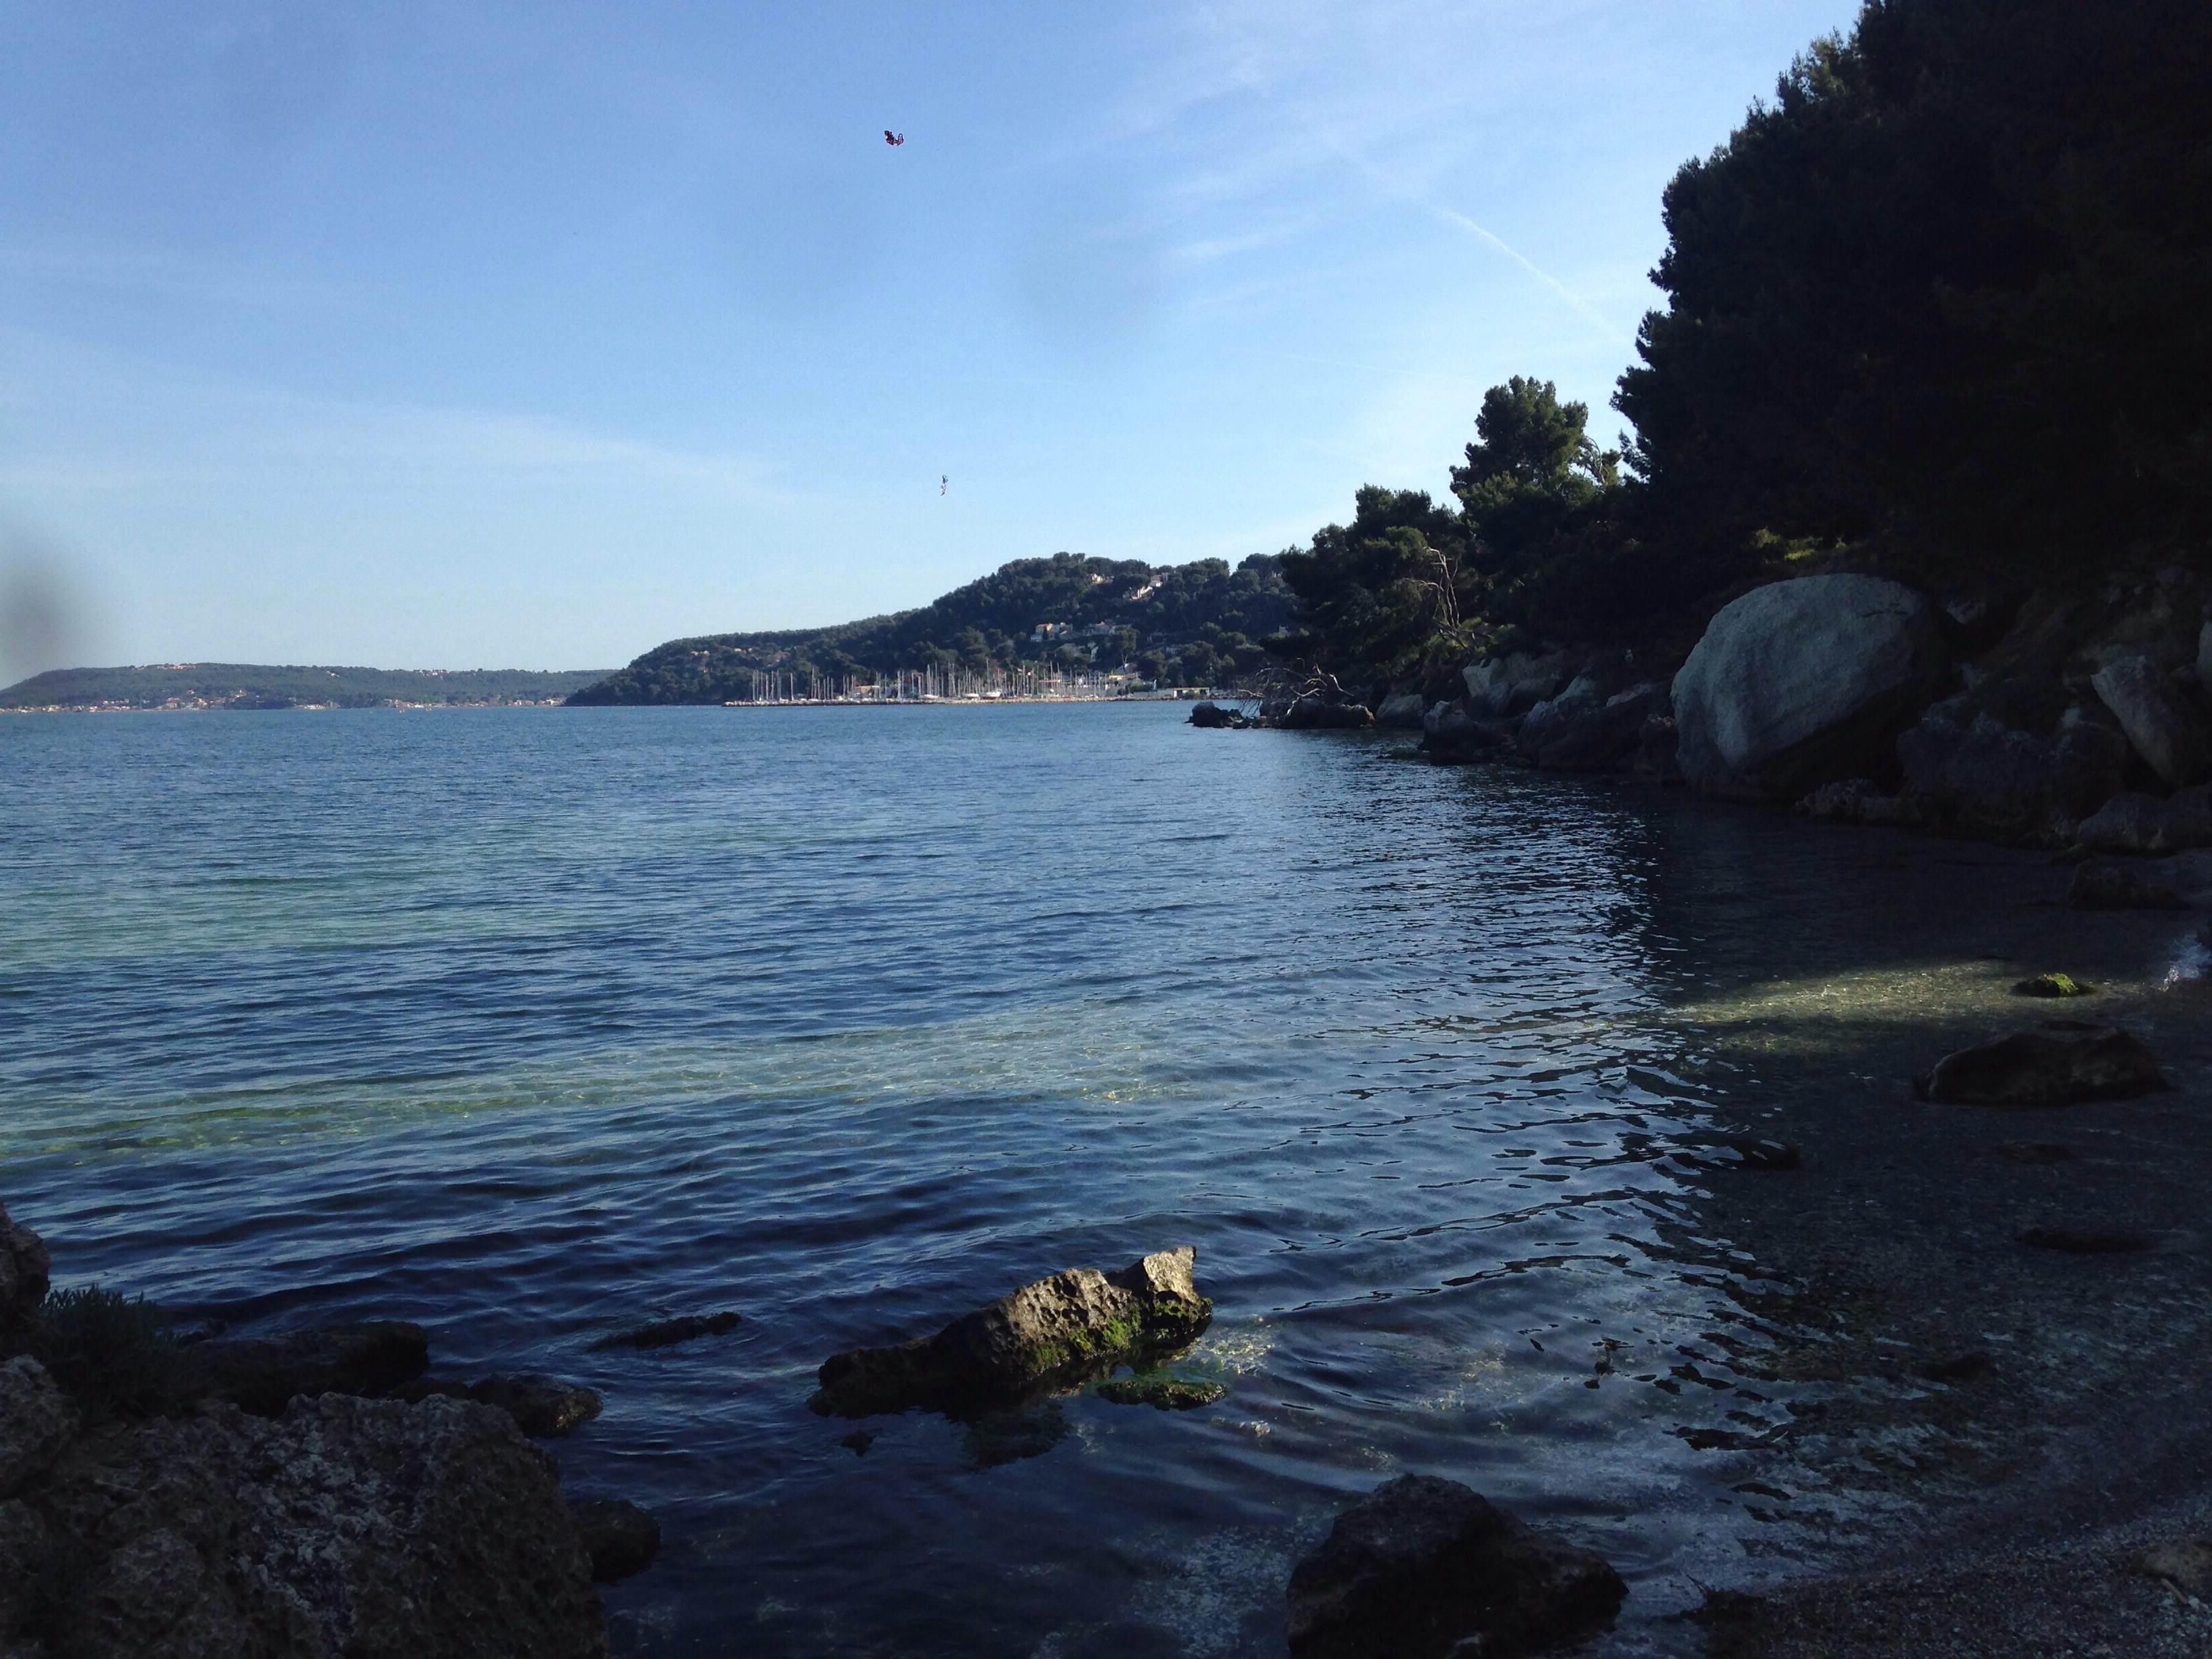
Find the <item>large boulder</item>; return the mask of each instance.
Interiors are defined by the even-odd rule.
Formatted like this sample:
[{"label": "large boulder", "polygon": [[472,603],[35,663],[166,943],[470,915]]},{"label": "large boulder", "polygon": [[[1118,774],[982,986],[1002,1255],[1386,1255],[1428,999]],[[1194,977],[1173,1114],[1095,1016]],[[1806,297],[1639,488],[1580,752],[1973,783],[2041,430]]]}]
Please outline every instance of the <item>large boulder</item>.
[{"label": "large boulder", "polygon": [[367,1401],[334,1395],[297,1401],[274,1422],[215,1404],[188,1418],[114,1429],[80,1440],[24,1502],[47,1539],[51,1571],[32,1613],[51,1659],[187,1659],[212,1655],[298,1656],[298,1659],[596,1659],[606,1652],[603,1613],[575,1522],[562,1503],[552,1461],[525,1441],[505,1414],[455,1401]]},{"label": "large boulder", "polygon": [[1374,726],[1374,715],[1365,704],[1353,699],[1339,697],[1324,690],[1301,695],[1290,702],[1276,718],[1275,724],[1286,730],[1329,730],[1364,729]]},{"label": "large boulder", "polygon": [[50,1287],[51,1258],[47,1248],[37,1234],[11,1219],[3,1206],[0,1206],[0,1331],[9,1329],[27,1321],[44,1299]]},{"label": "large boulder", "polygon": [[1459,763],[1493,757],[1506,747],[1509,738],[1502,723],[1478,716],[1468,700],[1437,702],[1423,714],[1423,749],[1431,761],[1440,763]]},{"label": "large boulder", "polygon": [[641,1507],[623,1499],[569,1500],[568,1510],[589,1558],[593,1581],[603,1583],[618,1582],[645,1570],[657,1558],[662,1540],[658,1521]]},{"label": "large boulder", "polygon": [[1422,725],[1425,710],[1424,701],[1419,691],[1391,695],[1382,698],[1375,711],[1376,722],[1382,726],[1405,729],[1419,729]]},{"label": "large boulder", "polygon": [[2044,1029],[2015,1032],[1948,1055],[1913,1081],[1916,1092],[1924,1098],[1939,1102],[1997,1106],[2041,1107],[2135,1097],[2170,1087],[2148,1050],[2136,1038],[2115,1029],[2055,1021]]},{"label": "large boulder", "polygon": [[1618,1573],[1601,1556],[1544,1537],[1458,1481],[1411,1474],[1391,1480],[1340,1515],[1327,1540],[1296,1565],[1288,1585],[1291,1659],[1439,1659],[1447,1655],[1479,1655],[1483,1659],[1510,1659],[1582,1636],[1613,1618],[1627,1592]]},{"label": "large boulder", "polygon": [[1006,1401],[1054,1382],[1070,1381],[1139,1354],[1187,1344],[1201,1333],[1212,1317],[1212,1304],[1197,1293],[1193,1279],[1195,1249],[1187,1246],[1146,1256],[1116,1273],[1078,1267],[1028,1285],[927,1336],[898,1346],[853,1351],[833,1356],[818,1369],[819,1389],[809,1403],[817,1413],[859,1417],[919,1406],[950,1412],[967,1411]]},{"label": "large boulder", "polygon": [[1899,730],[1930,699],[1945,667],[1945,653],[1936,611],[1923,596],[1895,582],[1863,575],[1837,574],[1799,578],[1755,589],[1717,613],[1673,684],[1680,765],[1690,784],[1716,793],[1791,799],[1822,781],[1883,770]]},{"label": "large boulder", "polygon": [[2091,686],[2119,723],[2134,749],[2168,787],[2178,787],[2203,781],[2212,771],[2212,742],[2200,717],[2177,700],[2165,677],[2148,657],[2129,656],[2111,660],[2092,676]]}]

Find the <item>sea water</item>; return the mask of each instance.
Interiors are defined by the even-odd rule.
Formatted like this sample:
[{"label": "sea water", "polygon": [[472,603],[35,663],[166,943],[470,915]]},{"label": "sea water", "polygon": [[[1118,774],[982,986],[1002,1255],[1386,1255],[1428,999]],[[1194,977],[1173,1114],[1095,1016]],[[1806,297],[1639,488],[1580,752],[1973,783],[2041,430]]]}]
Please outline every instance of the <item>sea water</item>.
[{"label": "sea water", "polygon": [[[1775,842],[1758,824],[1620,787],[1408,763],[1403,737],[1193,731],[1172,704],[964,708],[516,710],[27,717],[0,720],[0,1200],[52,1242],[58,1279],[146,1292],[185,1321],[249,1330],[375,1316],[421,1322],[442,1376],[538,1370],[603,1391],[606,1413],[557,1449],[568,1492],[634,1498],[662,1521],[660,1563],[607,1594],[618,1653],[1225,1656],[1281,1650],[1287,1571],[1346,1501],[1400,1471],[1444,1473],[1611,1557],[1633,1584],[1627,1644],[1675,1645],[1659,1620],[1753,1528],[1697,1428],[1754,1433],[1785,1410],[1784,1390],[1730,1363],[1762,1340],[1738,1303],[1759,1269],[1729,1247],[1694,1149],[1756,1118],[1758,1085],[1687,1009],[1773,921]],[[1218,1316],[1182,1367],[1229,1386],[1218,1405],[1170,1413],[1074,1394],[980,1424],[916,1413],[854,1424],[808,1413],[815,1368],[832,1352],[921,1334],[1032,1278],[1188,1243]],[[738,1310],[735,1334],[647,1354],[588,1346],[652,1316]]]}]

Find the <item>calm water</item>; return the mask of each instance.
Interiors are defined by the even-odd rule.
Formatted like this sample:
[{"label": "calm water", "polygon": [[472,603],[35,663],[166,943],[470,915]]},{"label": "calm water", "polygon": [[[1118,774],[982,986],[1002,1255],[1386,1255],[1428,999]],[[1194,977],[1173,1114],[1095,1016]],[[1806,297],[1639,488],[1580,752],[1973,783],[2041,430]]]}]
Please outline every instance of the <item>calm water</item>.
[{"label": "calm water", "polygon": [[[634,1497],[663,1518],[661,1565],[608,1595],[621,1653],[1224,1655],[1279,1650],[1283,1578],[1345,1498],[1402,1469],[1449,1473],[1606,1551],[1638,1586],[1624,1651],[1680,1641],[1650,1621],[1754,1526],[1678,1428],[1772,1419],[1778,1389],[1735,1379],[1719,1343],[1752,1340],[1724,1291],[1752,1267],[1711,1237],[1710,1197],[1668,1151],[1752,1119],[1751,1088],[1682,1008],[1741,973],[1782,890],[1762,822],[1607,787],[1404,763],[1392,739],[1191,732],[1171,706],[878,710],[488,711],[0,720],[0,1198],[55,1244],[58,1279],[140,1289],[189,1316],[272,1326],[380,1314],[426,1323],[441,1373],[541,1369],[602,1389],[606,1414],[559,1450],[568,1489]],[[1219,1316],[1190,1363],[1231,1382],[1222,1405],[1176,1415],[1073,1396],[983,1431],[919,1413],[877,1420],[864,1455],[804,1408],[815,1366],[833,1350],[918,1334],[1032,1277],[1188,1242]],[[650,1355],[586,1353],[592,1338],[647,1316],[731,1308],[747,1322],[735,1336]]]}]

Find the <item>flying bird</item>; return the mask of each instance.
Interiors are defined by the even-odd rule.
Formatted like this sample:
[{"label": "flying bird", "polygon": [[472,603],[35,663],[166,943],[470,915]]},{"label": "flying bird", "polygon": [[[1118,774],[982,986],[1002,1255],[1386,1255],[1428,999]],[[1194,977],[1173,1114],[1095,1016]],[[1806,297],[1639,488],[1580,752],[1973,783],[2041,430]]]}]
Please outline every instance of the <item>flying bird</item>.
[{"label": "flying bird", "polygon": [[905,142],[904,135],[901,133],[895,133],[887,128],[883,134],[887,145],[895,146],[902,145]]},{"label": "flying bird", "polygon": [[940,495],[945,495],[949,485],[949,475],[940,475]]}]

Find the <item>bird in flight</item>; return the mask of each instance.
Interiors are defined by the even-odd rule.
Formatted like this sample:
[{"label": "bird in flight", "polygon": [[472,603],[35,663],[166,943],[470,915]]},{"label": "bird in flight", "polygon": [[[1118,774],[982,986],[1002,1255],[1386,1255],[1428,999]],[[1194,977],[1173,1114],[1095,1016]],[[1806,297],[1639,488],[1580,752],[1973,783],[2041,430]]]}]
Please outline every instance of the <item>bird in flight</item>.
[{"label": "bird in flight", "polygon": [[887,145],[900,146],[905,143],[904,134],[896,133],[888,129],[883,133]]},{"label": "bird in flight", "polygon": [[940,496],[945,495],[949,485],[949,475],[940,475]]}]

